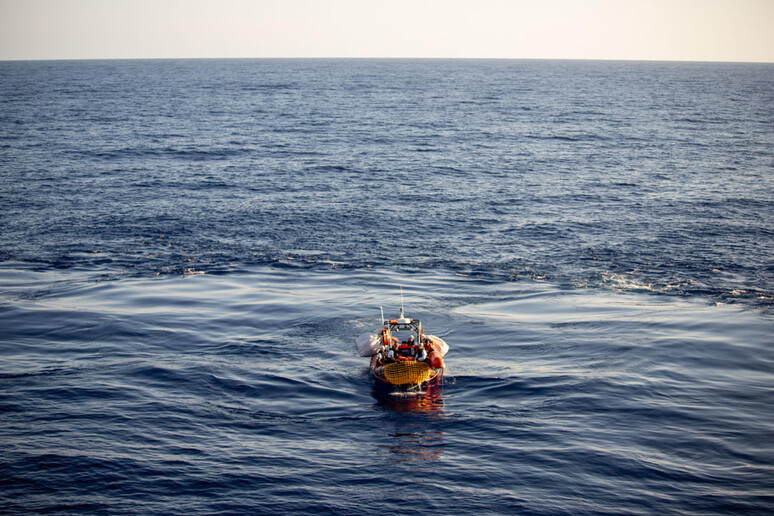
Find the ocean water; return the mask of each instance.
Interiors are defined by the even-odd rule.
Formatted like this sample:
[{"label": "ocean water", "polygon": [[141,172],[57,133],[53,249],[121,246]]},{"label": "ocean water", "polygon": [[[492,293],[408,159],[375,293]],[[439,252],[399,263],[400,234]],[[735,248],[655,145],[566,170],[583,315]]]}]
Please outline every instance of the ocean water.
[{"label": "ocean water", "polygon": [[[0,62],[0,513],[216,514],[309,513],[348,514],[771,514],[774,506],[774,64],[449,60],[163,60],[133,61]],[[450,344],[442,385],[419,396],[392,395],[376,390],[353,339],[399,309],[401,286],[407,313]]]}]

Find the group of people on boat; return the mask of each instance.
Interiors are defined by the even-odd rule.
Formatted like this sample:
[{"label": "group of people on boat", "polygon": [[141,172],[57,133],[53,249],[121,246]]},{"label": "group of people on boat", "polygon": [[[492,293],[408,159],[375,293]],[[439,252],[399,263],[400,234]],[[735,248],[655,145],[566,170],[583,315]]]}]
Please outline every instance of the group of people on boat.
[{"label": "group of people on boat", "polygon": [[432,351],[433,343],[429,338],[422,338],[422,343],[416,344],[413,334],[405,341],[401,342],[397,340],[384,342],[376,355],[376,362],[378,366],[400,361],[407,361],[428,362],[428,354]]}]

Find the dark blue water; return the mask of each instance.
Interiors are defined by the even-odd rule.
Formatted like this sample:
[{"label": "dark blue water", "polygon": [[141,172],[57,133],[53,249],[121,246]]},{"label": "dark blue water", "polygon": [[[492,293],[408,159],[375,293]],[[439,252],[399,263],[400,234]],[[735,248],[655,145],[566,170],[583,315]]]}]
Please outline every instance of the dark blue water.
[{"label": "dark blue water", "polygon": [[[774,66],[746,64],[525,61],[343,60],[206,60],[196,61],[1,62],[0,80],[0,511],[13,513],[210,514],[266,513],[717,514],[767,514],[774,510],[774,204]],[[380,305],[395,315],[402,285],[408,314],[451,345],[441,387],[421,396],[390,396],[375,389],[353,339],[378,323]]]}]

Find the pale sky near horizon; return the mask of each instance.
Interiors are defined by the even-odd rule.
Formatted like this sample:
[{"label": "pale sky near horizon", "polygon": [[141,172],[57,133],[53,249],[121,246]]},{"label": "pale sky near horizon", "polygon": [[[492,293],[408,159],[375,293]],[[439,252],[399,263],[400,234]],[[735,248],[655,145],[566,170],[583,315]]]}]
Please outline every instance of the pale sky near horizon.
[{"label": "pale sky near horizon", "polygon": [[39,59],[275,57],[410,57],[590,59],[774,62],[774,0],[286,0],[0,0],[0,60]]}]

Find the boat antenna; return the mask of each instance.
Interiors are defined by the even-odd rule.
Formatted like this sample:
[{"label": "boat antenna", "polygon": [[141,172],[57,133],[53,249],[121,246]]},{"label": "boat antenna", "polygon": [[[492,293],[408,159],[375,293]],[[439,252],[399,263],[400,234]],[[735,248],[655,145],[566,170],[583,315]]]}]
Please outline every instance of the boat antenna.
[{"label": "boat antenna", "polygon": [[383,308],[384,307],[380,306],[381,316],[380,326],[384,326],[385,321],[384,319],[384,315]]},{"label": "boat antenna", "polygon": [[401,303],[400,318],[403,319],[404,317],[404,306],[403,295],[402,284],[400,287]]}]

